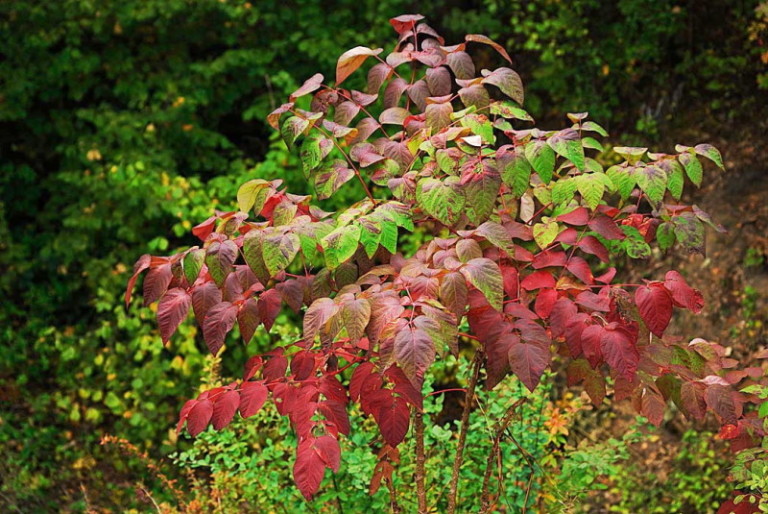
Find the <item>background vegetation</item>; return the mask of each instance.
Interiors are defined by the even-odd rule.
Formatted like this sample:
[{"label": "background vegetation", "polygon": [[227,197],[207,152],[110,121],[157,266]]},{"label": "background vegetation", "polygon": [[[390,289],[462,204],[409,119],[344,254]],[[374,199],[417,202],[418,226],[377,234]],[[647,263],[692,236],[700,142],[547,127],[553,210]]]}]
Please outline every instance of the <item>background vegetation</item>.
[{"label": "background vegetation", "polygon": [[[758,200],[765,190],[765,150],[753,145],[767,134],[768,6],[758,1],[587,0],[435,1],[421,5],[399,0],[320,1],[150,0],[65,0],[54,2],[7,0],[0,7],[0,349],[0,507],[23,512],[144,509],[150,501],[205,511],[223,503],[229,509],[273,503],[292,513],[302,505],[296,492],[277,486],[289,482],[282,452],[292,444],[287,426],[265,436],[258,422],[238,424],[231,433],[209,434],[199,443],[176,439],[172,427],[182,401],[193,395],[202,378],[210,383],[240,373],[226,365],[241,358],[210,359],[190,323],[168,349],[163,348],[147,308],[119,304],[128,269],[138,255],[190,243],[185,234],[215,208],[233,205],[238,184],[255,177],[283,178],[295,193],[307,190],[298,167],[266,125],[264,116],[314,71],[334,69],[332,57],[357,44],[373,46],[393,39],[386,19],[405,12],[420,12],[449,40],[467,32],[483,32],[507,47],[527,87],[529,111],[540,121],[560,120],[564,112],[587,110],[613,134],[624,134],[628,143],[709,140],[722,148],[730,168],[728,180],[698,194],[714,216],[721,212],[737,233],[711,250],[708,263],[694,262],[711,308],[708,321],[683,320],[676,332],[730,341],[735,357],[746,359],[765,342],[766,209]],[[558,493],[539,504],[564,505],[580,500],[632,513],[642,505],[660,511],[705,512],[725,496],[723,448],[708,434],[692,435],[680,415],[667,420],[665,432],[645,436],[637,423],[584,409],[554,381],[525,404],[544,427],[540,440],[524,429],[531,420],[520,419],[519,435],[536,465],[520,463],[520,453],[509,448],[508,501],[512,509],[532,473],[536,484],[555,482]],[[317,502],[375,508],[387,499],[366,493],[373,460],[364,440],[352,441],[361,451],[351,453],[337,487]],[[449,436],[452,419],[438,394],[430,407],[435,418],[430,434],[436,445]],[[509,382],[500,400],[477,418],[478,449],[489,441],[482,429],[521,389]],[[662,474],[646,462],[651,452],[661,452]],[[98,444],[107,433],[137,445]],[[626,437],[604,427],[623,422],[633,428]],[[147,465],[152,459],[175,485],[171,486]],[[232,346],[227,353],[256,351]]]}]

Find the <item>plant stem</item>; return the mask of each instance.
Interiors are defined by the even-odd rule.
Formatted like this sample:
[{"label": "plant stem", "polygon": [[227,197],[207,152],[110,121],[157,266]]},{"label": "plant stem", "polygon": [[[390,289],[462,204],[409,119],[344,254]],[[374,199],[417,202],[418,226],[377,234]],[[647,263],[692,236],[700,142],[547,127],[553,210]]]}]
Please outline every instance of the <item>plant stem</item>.
[{"label": "plant stem", "polygon": [[416,483],[418,503],[418,510],[419,514],[427,514],[426,490],[425,483],[425,464],[424,433],[424,425],[423,414],[420,410],[415,410],[414,417],[414,425],[416,444]]},{"label": "plant stem", "polygon": [[503,418],[499,421],[495,427],[493,445],[490,458],[488,460],[483,480],[481,492],[481,508],[480,512],[485,513],[490,509],[490,495],[489,490],[490,482],[490,478],[493,471],[493,467],[499,453],[501,439],[513,417],[517,409],[527,398],[522,398],[509,407]]},{"label": "plant stem", "polygon": [[463,459],[463,455],[469,423],[469,416],[474,403],[475,391],[479,376],[482,362],[482,350],[478,349],[475,354],[472,374],[466,391],[464,408],[462,414],[457,451],[455,456],[450,484],[447,511],[450,514],[455,514],[456,510],[459,474]]}]

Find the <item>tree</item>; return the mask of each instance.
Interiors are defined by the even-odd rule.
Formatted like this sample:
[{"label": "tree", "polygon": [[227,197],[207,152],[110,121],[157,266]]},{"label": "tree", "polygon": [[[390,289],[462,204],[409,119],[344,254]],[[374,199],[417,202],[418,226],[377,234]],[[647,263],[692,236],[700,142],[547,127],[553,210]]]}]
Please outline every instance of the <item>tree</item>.
[{"label": "tree", "polygon": [[[449,511],[453,513],[469,412],[477,384],[492,388],[512,372],[532,391],[547,368],[565,368],[570,385],[582,384],[594,403],[600,404],[611,386],[617,399],[630,398],[638,411],[658,426],[667,402],[672,401],[689,417],[699,419],[713,411],[728,438],[743,441],[762,430],[754,414],[743,415],[743,403],[753,400],[732,388],[740,379],[724,371],[731,366],[721,346],[699,339],[683,344],[663,338],[675,308],[701,312],[704,298],[677,271],[641,284],[616,283],[610,256],[648,259],[655,244],[662,252],[675,248],[704,253],[704,225],[713,221],[697,207],[678,204],[687,178],[698,187],[703,179],[702,157],[723,168],[720,152],[710,145],[677,146],[674,154],[652,153],[645,148],[615,147],[609,153],[596,138],[608,134],[584,113],[568,114],[571,125],[561,130],[539,130],[525,109],[523,84],[504,48],[483,35],[467,35],[463,43],[450,46],[416,14],[389,20],[399,36],[394,51],[382,58],[383,50],[356,46],[339,57],[333,86],[320,73],[311,77],[268,117],[288,146],[300,154],[306,179],[322,201],[343,188],[357,188],[362,199],[336,213],[323,212],[309,197],[288,193],[278,181],[252,180],[242,185],[237,196],[239,211],[218,212],[192,230],[202,244],[168,257],[141,256],[129,283],[126,302],[140,273],[148,270],[143,286],[145,305],[159,300],[157,314],[162,339],[166,344],[191,308],[211,352],[217,354],[236,324],[246,344],[260,323],[269,330],[284,304],[303,316],[303,339],[248,360],[242,381],[207,391],[183,405],[178,425],[194,436],[211,424],[221,430],[236,416],[250,417],[270,398],[293,425],[299,439],[294,469],[295,483],[308,499],[319,489],[326,468],[336,471],[340,463],[339,437],[349,434],[348,404],[354,402],[379,425],[383,442],[373,483],[390,485],[398,448],[412,426],[416,442],[419,509],[426,512],[421,384],[433,361],[448,352],[474,359],[449,492]],[[479,70],[467,50],[471,44],[497,52],[505,66]],[[365,92],[342,85],[362,66],[368,66]],[[405,230],[417,234],[422,242],[413,252],[399,237]],[[596,158],[598,153],[618,156],[606,170]]]}]

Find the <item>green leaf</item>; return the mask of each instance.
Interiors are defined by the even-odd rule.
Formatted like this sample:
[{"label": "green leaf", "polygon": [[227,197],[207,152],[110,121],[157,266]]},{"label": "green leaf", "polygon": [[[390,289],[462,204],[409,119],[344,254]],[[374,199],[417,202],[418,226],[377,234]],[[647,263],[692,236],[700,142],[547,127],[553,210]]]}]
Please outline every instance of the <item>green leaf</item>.
[{"label": "green leaf", "polygon": [[238,206],[241,212],[248,212],[253,208],[256,214],[260,213],[271,191],[269,182],[261,179],[254,179],[242,184],[238,190],[237,195]]},{"label": "green leaf", "polygon": [[397,226],[394,222],[386,221],[381,222],[382,230],[380,241],[380,245],[393,254],[397,252],[397,245],[398,231]]},{"label": "green leaf", "polygon": [[664,195],[667,188],[667,175],[665,171],[658,166],[651,164],[645,166],[638,166],[634,168],[633,175],[639,186],[646,194],[651,201],[657,204],[663,201]]},{"label": "green leaf", "polygon": [[481,84],[491,84],[499,88],[502,92],[520,105],[524,105],[524,91],[522,81],[519,75],[513,70],[505,67],[501,67],[491,72],[487,70],[482,70],[483,79]]},{"label": "green leaf", "polygon": [[495,142],[495,138],[492,124],[484,115],[472,114],[465,117],[461,120],[461,125],[470,129],[475,134],[481,137],[484,143],[492,144]]},{"label": "green leaf", "polygon": [[233,268],[232,267],[237,257],[238,252],[238,248],[234,241],[228,239],[220,242],[216,241],[207,247],[205,260],[209,273],[219,287],[222,286],[226,278]]},{"label": "green leaf", "polygon": [[629,164],[633,165],[639,162],[648,149],[644,147],[614,147],[613,150],[618,154],[624,158]]},{"label": "green leaf", "polygon": [[360,241],[368,257],[372,259],[378,248],[381,240],[382,232],[382,227],[380,222],[366,218],[360,220],[361,228]]},{"label": "green leaf", "polygon": [[501,101],[497,101],[490,104],[490,113],[494,115],[499,115],[505,118],[512,119],[516,119],[533,122],[533,118],[523,109],[513,102],[506,100]]},{"label": "green leaf", "polygon": [[550,181],[555,167],[555,151],[549,146],[545,140],[535,140],[526,144],[524,151],[526,157],[543,182],[547,185]]},{"label": "green leaf", "polygon": [[577,189],[577,181],[571,178],[564,178],[558,180],[553,184],[551,192],[551,197],[554,204],[557,205],[569,202],[572,200]]},{"label": "green leaf", "polygon": [[327,266],[332,269],[334,269],[344,262],[351,258],[356,252],[360,238],[361,228],[358,224],[341,226],[336,229],[322,239],[321,244],[324,250],[324,254]]},{"label": "green leaf", "polygon": [[686,173],[691,181],[698,187],[700,187],[703,179],[703,168],[698,158],[693,154],[688,152],[679,154],[678,159],[685,169]]},{"label": "green leaf", "polygon": [[550,147],[561,156],[567,159],[573,163],[579,171],[583,171],[585,167],[585,159],[584,152],[581,140],[577,131],[569,128],[557,132],[546,141]]},{"label": "green leaf", "polygon": [[669,160],[665,162],[669,168],[667,171],[668,175],[667,187],[673,197],[674,198],[679,201],[682,195],[684,184],[684,174],[683,167],[675,160]]},{"label": "green leaf", "polygon": [[645,242],[644,238],[637,228],[626,225],[622,225],[621,228],[627,237],[621,241],[621,245],[624,249],[629,257],[635,259],[644,259],[651,256],[651,247]]},{"label": "green leaf", "polygon": [[697,154],[709,159],[713,162],[720,168],[724,171],[725,170],[721,154],[714,146],[707,144],[700,144],[696,145],[694,149]]},{"label": "green leaf", "polygon": [[432,178],[425,178],[418,182],[416,193],[416,200],[423,210],[444,224],[449,226],[457,222],[463,212],[465,197],[460,187],[460,179],[457,177],[448,177],[442,181]]},{"label": "green leaf", "polygon": [[273,276],[286,269],[296,256],[300,248],[301,244],[298,235],[291,233],[286,234],[276,234],[265,239],[262,248],[262,255],[263,261],[270,275]]},{"label": "green leaf", "polygon": [[674,245],[675,239],[674,228],[674,224],[670,222],[664,222],[659,225],[656,232],[656,238],[660,249],[664,251],[670,248]]},{"label": "green leaf", "polygon": [[318,134],[313,134],[305,139],[302,143],[300,153],[300,157],[305,177],[309,177],[310,173],[319,166],[324,158],[330,153],[333,144],[330,140],[323,136]]},{"label": "green leaf", "polygon": [[489,304],[498,311],[502,311],[503,297],[503,282],[501,272],[497,264],[492,260],[485,258],[475,258],[466,263],[460,270],[471,284],[479,290],[486,298]]},{"label": "green leaf", "polygon": [[578,176],[574,179],[576,183],[579,192],[586,203],[592,210],[596,209],[603,197],[606,185],[600,174],[593,173]]},{"label": "green leaf", "polygon": [[298,137],[308,129],[310,122],[308,119],[301,118],[297,116],[289,116],[283,123],[281,129],[281,136],[288,147],[291,148]]},{"label": "green leaf", "polygon": [[186,280],[190,286],[194,284],[198,277],[204,261],[206,253],[204,249],[195,248],[189,251],[185,256],[183,260],[183,269]]},{"label": "green leaf", "polygon": [[586,131],[590,131],[595,132],[604,137],[607,137],[608,135],[607,131],[603,127],[592,121],[587,121],[581,124],[581,130]]},{"label": "green leaf", "polygon": [[347,163],[341,160],[337,160],[331,166],[320,171],[316,174],[314,183],[318,194],[318,199],[326,199],[331,197],[334,193],[355,176],[355,172],[347,166]]},{"label": "green leaf", "polygon": [[583,147],[596,150],[600,152],[604,152],[604,146],[600,142],[595,139],[591,137],[584,137],[582,140]]},{"label": "green leaf", "polygon": [[501,184],[501,178],[497,173],[485,172],[466,183],[463,188],[464,194],[466,198],[466,215],[474,225],[478,225],[488,219],[494,210]]},{"label": "green leaf", "polygon": [[627,200],[631,194],[636,184],[635,179],[632,174],[632,168],[616,165],[610,167],[606,172],[606,174],[613,183],[618,191],[623,201]]},{"label": "green leaf", "polygon": [[546,217],[542,217],[543,222],[535,224],[533,227],[534,240],[541,249],[547,248],[556,238],[559,232],[559,227],[556,221],[551,221]]},{"label": "green leaf", "polygon": [[514,150],[503,153],[497,153],[496,159],[503,182],[511,189],[513,194],[519,198],[526,192],[529,186],[532,169],[528,159]]}]

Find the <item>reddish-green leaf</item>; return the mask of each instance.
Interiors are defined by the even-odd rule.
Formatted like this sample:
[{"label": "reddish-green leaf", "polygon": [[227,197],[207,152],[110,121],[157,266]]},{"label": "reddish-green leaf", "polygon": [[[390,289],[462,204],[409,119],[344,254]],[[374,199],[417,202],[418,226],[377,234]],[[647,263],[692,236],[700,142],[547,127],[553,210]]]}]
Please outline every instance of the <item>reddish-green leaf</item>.
[{"label": "reddish-green leaf", "polygon": [[501,272],[497,264],[492,260],[485,258],[475,258],[466,263],[460,270],[471,284],[481,292],[482,292],[489,304],[498,311],[501,311],[503,298],[503,282]]}]

